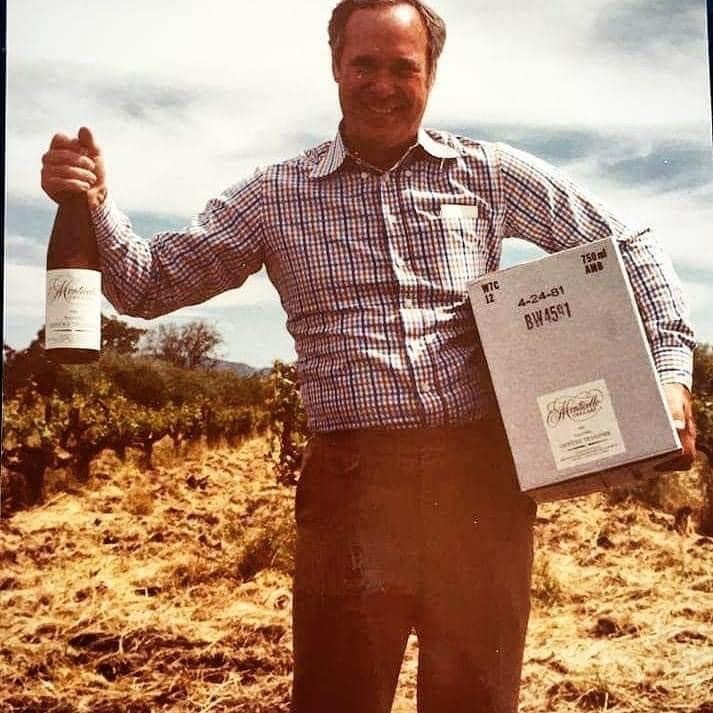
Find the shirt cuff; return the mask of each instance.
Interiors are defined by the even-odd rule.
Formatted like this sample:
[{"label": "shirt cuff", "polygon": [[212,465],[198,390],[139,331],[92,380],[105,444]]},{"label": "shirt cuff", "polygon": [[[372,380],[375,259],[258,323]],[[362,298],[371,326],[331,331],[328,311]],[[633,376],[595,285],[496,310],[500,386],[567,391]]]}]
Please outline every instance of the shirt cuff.
[{"label": "shirt cuff", "polygon": [[117,232],[122,226],[122,215],[111,198],[108,195],[103,202],[90,210],[91,217],[97,240],[100,244]]},{"label": "shirt cuff", "polygon": [[692,388],[692,368],[693,356],[691,351],[685,347],[678,348],[674,347],[659,348],[653,352],[653,357],[661,384],[672,383],[678,383],[687,387],[690,391]]}]

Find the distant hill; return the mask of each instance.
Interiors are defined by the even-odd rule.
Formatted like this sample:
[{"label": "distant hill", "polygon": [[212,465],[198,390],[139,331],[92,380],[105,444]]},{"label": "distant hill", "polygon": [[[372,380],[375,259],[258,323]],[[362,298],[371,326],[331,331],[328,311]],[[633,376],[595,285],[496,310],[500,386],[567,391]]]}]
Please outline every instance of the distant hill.
[{"label": "distant hill", "polygon": [[219,359],[206,359],[206,367],[218,370],[224,370],[231,371],[240,377],[246,377],[254,375],[265,375],[270,373],[271,369],[270,367],[257,368],[244,363],[230,361]]}]

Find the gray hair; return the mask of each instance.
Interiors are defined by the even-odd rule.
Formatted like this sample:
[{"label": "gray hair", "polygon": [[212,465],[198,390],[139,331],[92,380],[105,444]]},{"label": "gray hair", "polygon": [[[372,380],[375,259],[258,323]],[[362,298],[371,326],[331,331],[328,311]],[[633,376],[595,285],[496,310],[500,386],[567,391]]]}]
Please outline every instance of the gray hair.
[{"label": "gray hair", "polygon": [[433,76],[437,62],[446,40],[446,26],[444,20],[433,10],[420,0],[340,0],[332,12],[328,27],[329,43],[333,59],[336,63],[340,59],[344,43],[344,31],[349,18],[354,11],[360,9],[405,3],[414,7],[419,14],[423,22],[427,33],[428,43],[428,56],[429,74]]}]

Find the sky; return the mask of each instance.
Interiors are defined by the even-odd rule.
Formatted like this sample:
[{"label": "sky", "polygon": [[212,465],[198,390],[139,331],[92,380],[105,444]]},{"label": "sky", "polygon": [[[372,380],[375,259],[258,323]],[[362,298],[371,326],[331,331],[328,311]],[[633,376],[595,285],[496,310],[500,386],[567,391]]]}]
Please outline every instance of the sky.
[{"label": "sky", "polygon": [[[40,161],[54,133],[74,134],[82,124],[91,127],[105,157],[109,192],[142,237],[186,225],[210,198],[261,166],[297,155],[305,148],[333,138],[340,116],[325,33],[332,2],[277,0],[261,3],[215,0],[116,0],[109,3],[84,0],[8,0],[4,340],[15,348],[26,347],[44,321],[44,261],[55,208],[39,186]],[[652,227],[671,256],[687,292],[699,341],[713,342],[713,171],[704,0],[497,0],[433,0],[432,4],[446,20],[449,34],[423,124],[479,139],[505,141],[553,163],[591,191],[627,222]],[[278,296],[263,271],[254,275],[239,289],[152,321],[126,320],[151,329],[161,323],[202,319],[214,324],[224,339],[219,356],[263,368],[276,359],[293,360],[294,351]],[[519,241],[506,241],[503,266],[535,257],[540,252]]]}]

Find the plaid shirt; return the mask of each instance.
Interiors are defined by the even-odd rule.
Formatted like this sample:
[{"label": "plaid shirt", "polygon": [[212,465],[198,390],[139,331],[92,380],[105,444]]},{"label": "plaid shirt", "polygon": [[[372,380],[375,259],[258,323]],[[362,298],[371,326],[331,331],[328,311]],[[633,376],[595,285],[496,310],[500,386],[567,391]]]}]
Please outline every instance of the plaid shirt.
[{"label": "plaid shirt", "polygon": [[552,252],[609,236],[618,238],[662,381],[690,384],[693,339],[680,286],[669,262],[648,230],[632,231],[550,165],[506,145],[477,142],[444,132],[421,131],[416,145],[388,173],[370,170],[348,155],[339,135],[293,159],[262,169],[209,202],[203,212],[183,231],[157,233],[149,242],[134,236],[129,222],[109,200],[93,214],[102,263],[104,294],[120,312],[150,319],[239,286],[264,265],[288,315],[287,328],[295,340],[302,397],[313,431],[374,427],[407,427],[464,423],[489,414],[495,405],[466,290],[466,282],[498,267],[503,237],[518,236]]}]

